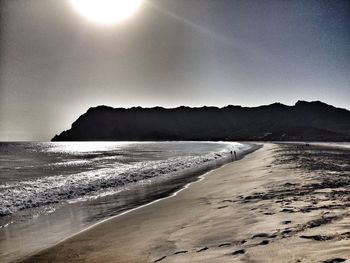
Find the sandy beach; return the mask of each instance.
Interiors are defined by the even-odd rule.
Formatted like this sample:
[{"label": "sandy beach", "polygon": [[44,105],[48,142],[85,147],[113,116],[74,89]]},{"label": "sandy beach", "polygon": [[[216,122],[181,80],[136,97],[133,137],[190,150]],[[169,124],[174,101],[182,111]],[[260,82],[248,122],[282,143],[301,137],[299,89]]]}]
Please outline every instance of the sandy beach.
[{"label": "sandy beach", "polygon": [[239,161],[233,162],[206,174],[204,179],[194,183],[174,196],[132,211],[99,224],[53,247],[26,258],[21,262],[249,262],[350,262],[350,201],[349,150],[315,146],[264,144],[263,147]]}]

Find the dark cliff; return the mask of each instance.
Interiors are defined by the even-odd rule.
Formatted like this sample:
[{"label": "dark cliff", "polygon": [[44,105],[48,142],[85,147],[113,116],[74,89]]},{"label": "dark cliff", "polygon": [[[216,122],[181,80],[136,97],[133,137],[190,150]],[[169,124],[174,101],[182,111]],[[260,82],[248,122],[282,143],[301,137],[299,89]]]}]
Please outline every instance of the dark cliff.
[{"label": "dark cliff", "polygon": [[238,106],[229,106],[221,108],[213,107],[190,108],[184,106],[172,109],[158,107],[150,108],[144,108],[138,107],[127,109],[102,106],[91,108],[74,122],[71,128],[54,137],[52,141],[78,141],[99,140],[104,141],[123,140],[138,141],[150,140],[272,140],[339,141],[350,141],[350,111],[334,107],[318,101],[312,102],[298,101],[293,107],[277,103],[270,105],[250,108]]}]

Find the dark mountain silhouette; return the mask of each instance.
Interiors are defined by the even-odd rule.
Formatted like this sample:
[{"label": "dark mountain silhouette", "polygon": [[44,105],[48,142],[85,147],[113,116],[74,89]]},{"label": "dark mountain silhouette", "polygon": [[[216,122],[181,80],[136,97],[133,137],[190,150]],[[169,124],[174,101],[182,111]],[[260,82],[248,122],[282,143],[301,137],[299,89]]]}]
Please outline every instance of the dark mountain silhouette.
[{"label": "dark mountain silhouette", "polygon": [[294,140],[311,141],[350,141],[350,111],[332,106],[318,101],[313,102],[299,101],[293,106],[289,106],[278,103],[253,108],[237,106],[229,106],[221,108],[211,107],[192,108],[183,106],[172,109],[168,109],[160,107],[148,108],[135,107],[129,109],[100,106],[91,108],[73,123],[71,129],[63,132],[52,139],[54,141],[93,141],[128,140],[133,141],[156,140],[277,140],[290,141]]}]

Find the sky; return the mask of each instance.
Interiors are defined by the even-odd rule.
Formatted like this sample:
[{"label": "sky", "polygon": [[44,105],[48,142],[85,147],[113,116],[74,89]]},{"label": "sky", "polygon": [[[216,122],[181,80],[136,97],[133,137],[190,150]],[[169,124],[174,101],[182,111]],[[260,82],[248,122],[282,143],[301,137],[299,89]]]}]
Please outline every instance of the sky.
[{"label": "sky", "polygon": [[72,123],[91,106],[104,105],[115,107],[152,106],[175,107],[184,105],[196,107],[206,105],[222,107],[228,105],[255,106],[279,102],[292,106],[298,100],[319,100],[335,106],[350,109],[350,1],[324,0],[145,0],[132,16],[114,25],[102,25],[90,21],[76,11],[69,0],[1,0],[0,63],[0,141],[11,140],[31,140],[46,141],[64,130],[69,129]]}]

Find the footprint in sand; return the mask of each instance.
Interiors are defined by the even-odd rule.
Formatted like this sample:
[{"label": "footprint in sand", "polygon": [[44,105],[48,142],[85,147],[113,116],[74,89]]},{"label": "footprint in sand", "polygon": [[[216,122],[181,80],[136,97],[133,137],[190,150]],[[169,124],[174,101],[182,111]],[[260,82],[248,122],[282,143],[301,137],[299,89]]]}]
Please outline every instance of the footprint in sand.
[{"label": "footprint in sand", "polygon": [[[183,250],[179,251],[178,251],[174,253],[174,255],[183,254],[187,253],[189,251]],[[159,262],[165,259],[166,257],[167,256],[162,256],[164,257],[159,258],[154,261],[154,263]]]},{"label": "footprint in sand", "polygon": [[295,211],[293,209],[285,208],[281,210],[281,212],[294,213]]},{"label": "footprint in sand", "polygon": [[223,243],[218,246],[219,247],[229,246],[232,244],[230,243]]},{"label": "footprint in sand", "polygon": [[329,259],[322,262],[325,263],[337,263],[344,262],[347,260],[343,258],[332,258],[334,259]]},{"label": "footprint in sand", "polygon": [[183,250],[182,251],[178,251],[174,253],[174,255],[183,254],[187,253],[189,251]]},{"label": "footprint in sand", "polygon": [[235,201],[228,199],[226,199],[220,202],[224,203],[225,202],[229,202],[233,203]]},{"label": "footprint in sand", "polygon": [[209,247],[204,247],[200,249],[195,252],[201,252],[209,249],[207,248]]},{"label": "footprint in sand", "polygon": [[263,241],[258,244],[260,245],[267,245],[271,242],[268,240],[263,240]]},{"label": "footprint in sand", "polygon": [[244,249],[240,249],[240,250],[235,251],[231,254],[234,255],[245,254],[246,251]]},{"label": "footprint in sand", "polygon": [[291,233],[293,231],[290,229],[285,229],[280,233],[283,235],[287,235]]},{"label": "footprint in sand", "polygon": [[265,238],[271,236],[267,233],[256,233],[258,234],[254,234],[252,237],[252,239],[257,238]]},{"label": "footprint in sand", "polygon": [[159,262],[165,259],[167,257],[165,256],[162,257],[154,261],[154,263]]},{"label": "footprint in sand", "polygon": [[311,239],[317,241],[325,241],[333,239],[335,237],[330,236],[316,235],[301,235],[300,238],[307,239]]}]

